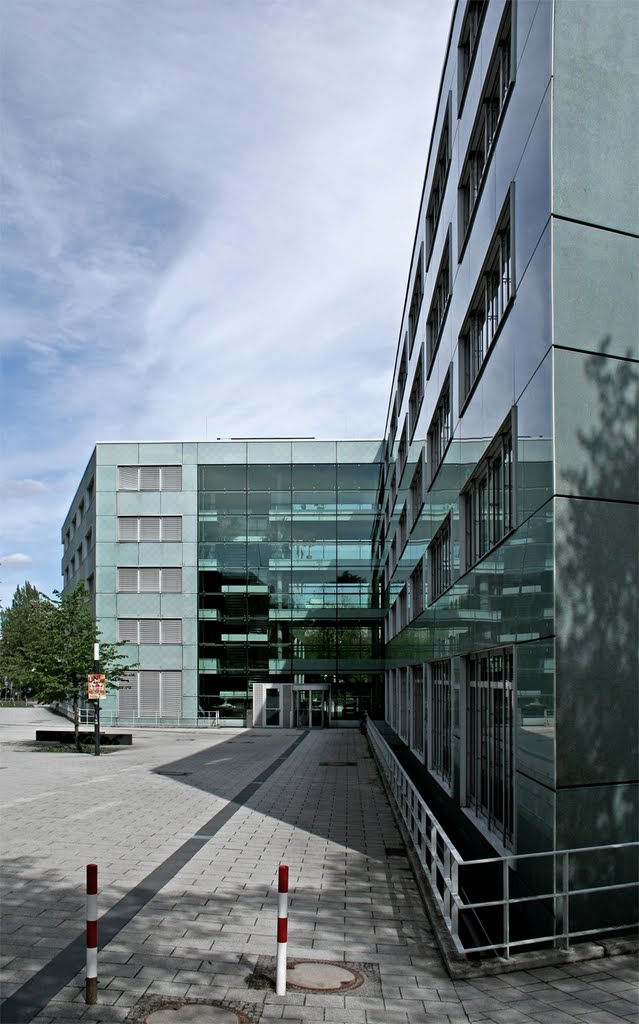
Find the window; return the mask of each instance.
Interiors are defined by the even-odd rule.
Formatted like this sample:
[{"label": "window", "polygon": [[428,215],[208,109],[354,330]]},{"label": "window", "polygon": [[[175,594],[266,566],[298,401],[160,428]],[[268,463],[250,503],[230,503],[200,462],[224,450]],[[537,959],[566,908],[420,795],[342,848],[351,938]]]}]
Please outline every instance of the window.
[{"label": "window", "polygon": [[388,460],[392,459],[392,451],[396,435],[398,422],[397,403],[396,399],[393,404],[393,409],[391,419],[388,441],[387,452],[387,458]]},{"label": "window", "polygon": [[400,482],[408,457],[408,417],[406,417],[399,444],[398,449],[397,476],[397,481]]},{"label": "window", "polygon": [[407,507],[405,502],[399,518],[398,531],[399,539],[398,543],[400,554],[403,550],[406,543],[408,534],[407,527]]},{"label": "window", "polygon": [[441,211],[451,159],[451,119],[450,115],[451,101],[451,93],[449,95],[442,127],[426,216],[426,247],[427,255],[426,262],[428,268],[434,245],[435,237]]},{"label": "window", "polygon": [[92,544],[92,528],[89,528],[85,536],[85,545],[86,555],[90,551]]},{"label": "window", "polygon": [[118,690],[118,713],[120,717],[163,718],[177,718],[181,716],[182,708],[182,671],[164,671],[142,670],[129,673],[123,683],[127,688]]},{"label": "window", "polygon": [[408,736],[408,703],[407,680],[407,668],[402,668],[398,670],[399,682],[398,705],[399,703],[398,726],[398,733],[402,739],[407,740]]},{"label": "window", "polygon": [[461,372],[460,379],[462,404],[466,401],[481,371],[509,308],[514,289],[512,260],[511,213],[512,188],[494,235],[460,335],[460,354]]},{"label": "window", "polygon": [[434,359],[439,343],[451,295],[450,252],[450,227],[436,280],[427,322],[427,336],[428,376],[430,376]]},{"label": "window", "polygon": [[85,508],[85,504],[84,499],[82,499],[79,504],[78,511],[78,521],[81,521],[84,516]]},{"label": "window", "polygon": [[180,491],[182,487],[182,468],[179,464],[171,466],[118,466],[118,490],[149,491]]},{"label": "window", "polygon": [[466,660],[466,698],[467,702],[466,725],[466,802],[476,815],[487,822],[489,829],[497,833],[506,845],[512,844],[514,816],[513,786],[514,778],[514,663],[512,647],[469,656]]},{"label": "window", "polygon": [[95,592],[95,578],[93,573],[87,577],[85,582],[86,592],[91,596],[93,596]]},{"label": "window", "polygon": [[424,394],[423,350],[422,346],[417,363],[409,401],[409,431],[411,442],[415,432]]},{"label": "window", "polygon": [[94,479],[92,478],[89,483],[87,487],[87,505],[90,505],[92,503],[94,496]]},{"label": "window", "polygon": [[412,719],[412,749],[418,754],[423,757],[424,749],[424,698],[423,675],[423,667],[421,666],[415,666],[411,669],[412,681],[412,706],[413,710]]},{"label": "window", "polygon": [[431,713],[430,747],[429,768],[449,785],[451,781],[452,769],[452,707],[451,684],[451,661],[447,660],[430,663],[431,695],[430,703]]},{"label": "window", "polygon": [[410,578],[410,595],[411,617],[413,619],[417,617],[424,609],[424,578],[423,561],[421,558],[413,571]]},{"label": "window", "polygon": [[117,619],[117,640],[137,644],[161,645],[182,643],[182,619]]},{"label": "window", "polygon": [[449,370],[438,400],[428,432],[428,458],[430,482],[432,482],[442,462],[452,434],[452,424],[451,391],[450,382],[451,374]]},{"label": "window", "polygon": [[421,249],[418,259],[409,314],[409,355],[412,354],[415,339],[417,335],[417,327],[423,298],[424,290],[423,246]]},{"label": "window", "polygon": [[406,335],[404,340],[398,373],[396,408],[398,414],[402,401],[406,383],[408,370],[408,340]]},{"label": "window", "polygon": [[118,516],[118,541],[150,542],[173,541],[182,541],[182,520],[180,516],[152,516],[136,517]]},{"label": "window", "polygon": [[451,517],[449,513],[428,547],[428,556],[430,581],[430,590],[429,603],[433,603],[452,583]]},{"label": "window", "polygon": [[423,486],[423,454],[420,450],[416,466],[410,486],[411,525],[411,527],[415,525],[424,501]]},{"label": "window", "polygon": [[460,258],[463,250],[481,192],[504,111],[509,97],[512,80],[511,65],[511,29],[512,9],[508,5],[487,75],[484,88],[464,165],[460,179],[458,204],[459,222]]},{"label": "window", "polygon": [[468,85],[478,47],[479,38],[487,5],[486,0],[468,0],[458,44],[458,113],[461,114]]},{"label": "window", "polygon": [[464,523],[464,560],[466,568],[470,568],[505,537],[514,527],[514,492],[512,415],[491,445],[487,455],[482,459],[462,495]]},{"label": "window", "polygon": [[122,593],[182,593],[182,567],[117,567],[117,592]]}]

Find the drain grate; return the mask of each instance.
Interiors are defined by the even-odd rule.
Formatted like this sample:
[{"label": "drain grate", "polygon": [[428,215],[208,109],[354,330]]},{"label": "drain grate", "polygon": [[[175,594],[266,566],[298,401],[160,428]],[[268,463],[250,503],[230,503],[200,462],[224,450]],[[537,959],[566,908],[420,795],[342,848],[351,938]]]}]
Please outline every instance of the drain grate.
[{"label": "drain grate", "polygon": [[319,767],[356,767],[358,762],[348,761],[337,761],[335,762],[319,762]]},{"label": "drain grate", "polygon": [[156,774],[166,776],[176,777],[181,776],[188,776],[192,774],[192,772],[184,771],[157,771]]}]

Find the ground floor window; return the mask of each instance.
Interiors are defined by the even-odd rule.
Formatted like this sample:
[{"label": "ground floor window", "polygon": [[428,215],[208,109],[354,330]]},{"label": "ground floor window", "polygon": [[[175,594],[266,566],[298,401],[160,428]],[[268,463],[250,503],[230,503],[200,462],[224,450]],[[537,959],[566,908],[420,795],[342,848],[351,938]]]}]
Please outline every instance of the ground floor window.
[{"label": "ground floor window", "polygon": [[148,719],[167,718],[171,719],[180,717],[182,710],[182,671],[165,671],[141,670],[129,672],[124,684],[125,688],[118,690],[118,714],[122,717],[150,718]]},{"label": "ground floor window", "polygon": [[432,770],[450,785],[452,774],[452,705],[451,682],[451,660],[432,662],[430,668],[431,689],[430,710],[430,750],[429,765]]},{"label": "ground floor window", "polygon": [[412,741],[411,745],[413,750],[419,755],[423,757],[424,749],[424,697],[423,674],[423,667],[419,665],[411,668],[412,696]]},{"label": "ground floor window", "polygon": [[466,738],[467,742],[466,791],[467,804],[477,815],[486,821],[490,829],[499,834],[505,845],[513,842],[514,801],[513,796],[514,763],[514,680],[512,647],[469,656],[466,660]]}]

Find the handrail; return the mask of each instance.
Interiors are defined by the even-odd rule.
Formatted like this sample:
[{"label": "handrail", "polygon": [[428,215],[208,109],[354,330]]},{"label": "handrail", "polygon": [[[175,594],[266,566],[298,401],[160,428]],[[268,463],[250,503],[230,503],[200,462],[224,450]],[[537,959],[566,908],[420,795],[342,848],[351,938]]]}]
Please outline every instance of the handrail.
[{"label": "handrail", "polygon": [[[510,959],[512,947],[561,943],[567,949],[571,940],[634,928],[639,922],[624,921],[617,924],[576,928],[571,926],[571,898],[633,889],[639,886],[639,880],[592,885],[570,888],[571,868],[579,857],[639,848],[639,841],[633,841],[490,857],[464,859],[437,820],[394,753],[370,718],[367,724],[367,734],[420,863],[421,869],[458,951],[462,954],[492,952]],[[511,909],[523,905],[540,904],[550,899],[554,908],[552,933],[523,937],[513,937]],[[501,866],[501,898],[472,901],[460,884],[460,871]],[[540,861],[551,858],[552,880],[551,887],[543,886],[543,891],[524,896],[512,895],[512,884],[520,862]],[[460,935],[460,916],[470,913],[479,924],[484,935],[489,937],[478,915],[478,911],[497,911],[501,908],[501,933],[498,940],[480,945],[465,944]]]}]

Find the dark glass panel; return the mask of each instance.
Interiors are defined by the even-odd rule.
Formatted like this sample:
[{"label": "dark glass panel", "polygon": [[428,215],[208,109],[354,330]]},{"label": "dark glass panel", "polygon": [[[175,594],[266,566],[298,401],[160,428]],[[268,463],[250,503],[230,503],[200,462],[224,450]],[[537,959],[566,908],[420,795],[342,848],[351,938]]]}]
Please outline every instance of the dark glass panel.
[{"label": "dark glass panel", "polygon": [[378,487],[380,470],[379,465],[370,463],[360,464],[346,464],[342,463],[337,465],[337,483],[338,489],[341,493],[342,488],[349,489],[358,489],[376,491]]},{"label": "dark glass panel", "polygon": [[249,514],[286,514],[290,512],[291,506],[291,491],[273,491],[269,492],[257,491],[250,491],[247,496],[247,506]]},{"label": "dark glass panel", "polygon": [[218,514],[243,514],[246,510],[246,492],[242,491],[216,492],[201,491],[199,495],[199,508],[202,513],[211,512],[215,512]]},{"label": "dark glass panel", "polygon": [[248,465],[248,490],[265,491],[290,491],[291,481],[291,467],[287,464],[278,464],[274,465]]},{"label": "dark glass panel", "polygon": [[335,493],[336,483],[336,466],[332,464],[321,464],[309,465],[299,464],[292,467],[293,490],[327,490]]},{"label": "dark glass panel", "polygon": [[199,490],[204,491],[234,491],[246,489],[246,465],[208,465],[199,467]]}]

